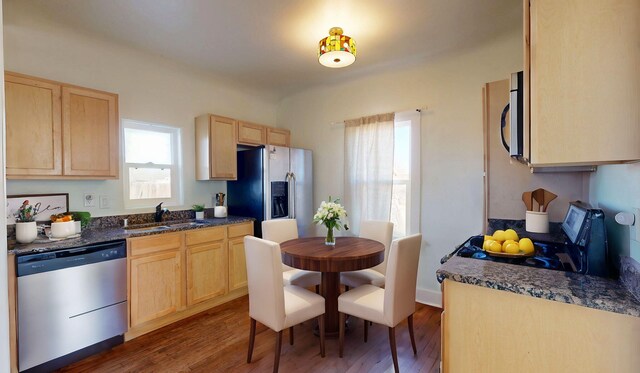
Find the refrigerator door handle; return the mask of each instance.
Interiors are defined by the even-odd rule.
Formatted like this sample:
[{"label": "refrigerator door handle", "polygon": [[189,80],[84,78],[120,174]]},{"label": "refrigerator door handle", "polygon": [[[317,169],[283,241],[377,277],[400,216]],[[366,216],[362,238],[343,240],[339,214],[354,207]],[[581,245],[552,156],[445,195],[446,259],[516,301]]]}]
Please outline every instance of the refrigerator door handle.
[{"label": "refrigerator door handle", "polygon": [[295,202],[296,198],[296,180],[294,172],[290,172],[289,175],[289,202],[290,200],[289,207],[289,217],[295,220],[296,216]]}]

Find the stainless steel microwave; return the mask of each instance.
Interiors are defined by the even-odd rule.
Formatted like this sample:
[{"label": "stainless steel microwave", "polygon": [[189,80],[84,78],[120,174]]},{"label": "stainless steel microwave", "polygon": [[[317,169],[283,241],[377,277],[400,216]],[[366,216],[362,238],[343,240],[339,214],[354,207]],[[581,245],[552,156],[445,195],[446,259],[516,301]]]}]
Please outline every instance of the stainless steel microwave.
[{"label": "stainless steel microwave", "polygon": [[[523,99],[524,93],[524,81],[523,71],[511,74],[510,87],[510,98],[509,102],[505,107],[501,116],[501,140],[503,145],[511,157],[520,161],[525,161],[524,157],[524,103]],[[510,119],[508,124],[509,134],[509,143],[507,143],[505,136],[505,130],[507,126],[506,117],[510,110]]]}]

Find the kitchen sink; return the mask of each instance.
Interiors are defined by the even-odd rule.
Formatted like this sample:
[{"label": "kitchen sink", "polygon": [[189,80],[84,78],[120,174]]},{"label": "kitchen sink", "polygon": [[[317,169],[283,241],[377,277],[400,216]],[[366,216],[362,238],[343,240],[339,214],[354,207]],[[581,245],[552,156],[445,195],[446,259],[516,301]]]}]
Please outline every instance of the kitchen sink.
[{"label": "kitchen sink", "polygon": [[141,227],[137,226],[131,226],[124,229],[129,232],[152,232],[161,231],[173,229],[196,228],[205,225],[203,222],[191,221],[187,222],[166,223],[157,225],[145,226]]},{"label": "kitchen sink", "polygon": [[165,225],[160,225],[158,226],[138,227],[130,227],[124,228],[129,232],[139,232],[156,231],[160,231],[169,229],[172,227]]},{"label": "kitchen sink", "polygon": [[181,223],[169,224],[170,229],[171,228],[175,228],[177,229],[182,228],[199,227],[204,225],[204,223],[198,222],[185,222]]}]

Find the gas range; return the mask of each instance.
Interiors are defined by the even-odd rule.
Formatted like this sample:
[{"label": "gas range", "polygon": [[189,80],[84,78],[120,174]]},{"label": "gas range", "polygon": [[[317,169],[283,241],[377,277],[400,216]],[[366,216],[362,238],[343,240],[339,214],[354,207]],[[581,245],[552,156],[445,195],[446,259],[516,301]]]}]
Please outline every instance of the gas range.
[{"label": "gas range", "polygon": [[511,258],[498,257],[489,255],[481,248],[485,237],[481,235],[471,237],[449,254],[441,259],[441,264],[454,255],[476,259],[520,265],[606,277],[612,277],[613,272],[608,255],[608,249],[603,211],[592,207],[585,203],[577,201],[571,202],[561,227],[561,239],[553,242],[533,239],[535,254],[529,257]]},{"label": "gas range", "polygon": [[565,244],[539,241],[534,241],[535,250],[535,254],[529,257],[513,258],[496,257],[488,255],[482,248],[484,236],[472,236],[456,250],[455,255],[464,257],[520,265],[555,270],[571,272],[580,272],[570,253],[571,247]]}]

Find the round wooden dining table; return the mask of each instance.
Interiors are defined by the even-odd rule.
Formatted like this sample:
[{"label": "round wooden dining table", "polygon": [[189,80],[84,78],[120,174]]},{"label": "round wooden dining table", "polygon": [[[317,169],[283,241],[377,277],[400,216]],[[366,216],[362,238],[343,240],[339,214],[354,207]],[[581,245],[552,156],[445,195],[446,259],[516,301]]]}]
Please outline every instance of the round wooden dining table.
[{"label": "round wooden dining table", "polygon": [[337,299],[340,293],[340,272],[359,270],[372,267],[384,261],[384,245],[377,241],[369,239],[356,237],[337,237],[335,246],[325,245],[325,237],[311,237],[309,238],[300,238],[287,241],[280,244],[283,263],[292,267],[300,269],[321,272],[321,280],[320,291],[325,300],[325,336],[330,337],[337,337],[339,329],[338,304]]}]

